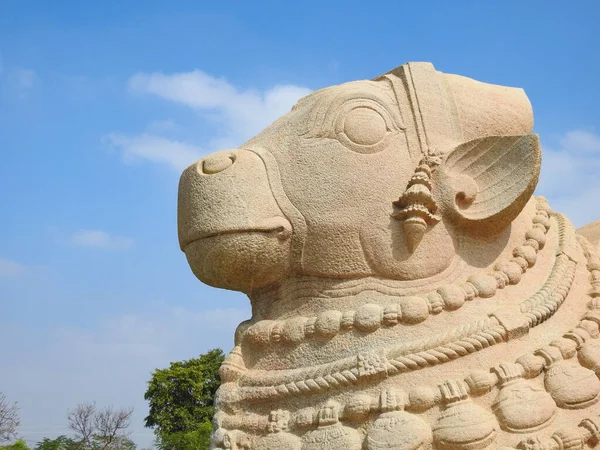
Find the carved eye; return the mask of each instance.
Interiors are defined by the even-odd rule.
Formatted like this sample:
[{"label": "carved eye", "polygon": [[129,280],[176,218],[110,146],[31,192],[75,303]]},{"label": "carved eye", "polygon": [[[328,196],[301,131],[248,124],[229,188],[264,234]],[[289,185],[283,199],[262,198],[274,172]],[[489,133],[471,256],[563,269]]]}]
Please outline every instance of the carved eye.
[{"label": "carved eye", "polygon": [[356,99],[346,103],[340,110],[337,116],[334,128],[336,138],[349,149],[358,153],[369,154],[376,153],[385,149],[389,144],[389,138],[393,135],[392,131],[397,131],[399,127],[395,124],[393,119],[383,107],[375,102],[363,99]]},{"label": "carved eye", "polygon": [[349,112],[344,121],[344,125],[343,129],[345,134],[349,140],[356,144],[367,146],[375,145],[385,137],[388,131],[385,119],[376,110],[366,107],[358,107]]}]

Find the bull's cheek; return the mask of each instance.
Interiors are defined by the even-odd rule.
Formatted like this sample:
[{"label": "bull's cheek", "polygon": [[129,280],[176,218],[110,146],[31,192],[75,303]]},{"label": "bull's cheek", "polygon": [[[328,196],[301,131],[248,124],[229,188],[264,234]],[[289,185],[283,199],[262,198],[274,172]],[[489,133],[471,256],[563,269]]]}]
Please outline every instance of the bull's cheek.
[{"label": "bull's cheek", "polygon": [[366,225],[361,230],[360,236],[365,257],[374,274],[383,277],[401,280],[410,280],[427,278],[442,272],[449,267],[456,255],[456,250],[451,236],[442,222],[430,227],[416,249],[412,253],[408,250],[402,222],[391,218],[386,226]]},{"label": "bull's cheek", "polygon": [[291,247],[289,238],[281,239],[274,233],[248,232],[246,233],[224,234],[203,239],[193,242],[185,247],[185,253],[189,264],[193,272],[199,280],[211,286],[250,293],[255,289],[265,287],[277,282],[289,274]]}]

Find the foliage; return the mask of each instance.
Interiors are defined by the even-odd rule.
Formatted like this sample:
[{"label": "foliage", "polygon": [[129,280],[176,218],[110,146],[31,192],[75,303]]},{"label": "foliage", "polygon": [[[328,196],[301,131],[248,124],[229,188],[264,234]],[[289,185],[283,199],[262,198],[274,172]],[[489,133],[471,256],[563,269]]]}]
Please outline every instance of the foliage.
[{"label": "foliage", "polygon": [[[110,448],[116,450],[135,450],[135,444],[129,439],[125,437],[119,437],[115,439],[112,439],[109,445],[107,445],[107,438],[100,436],[93,436],[89,442],[85,443],[79,439],[73,439],[63,435],[62,435],[54,439],[44,438],[42,442],[38,443],[34,450],[100,450],[104,448]],[[15,450],[23,450],[21,449],[12,449]]]},{"label": "foliage", "polygon": [[144,397],[149,403],[150,411],[145,420],[145,427],[154,428],[157,439],[157,446],[163,450],[208,449],[208,442],[211,429],[211,422],[214,411],[214,398],[216,391],[220,384],[218,370],[224,359],[224,355],[221,349],[213,349],[197,358],[184,361],[171,363],[169,368],[155,370],[151,377]]},{"label": "foliage", "polygon": [[210,443],[210,435],[212,431],[212,424],[208,420],[197,425],[197,430],[186,432],[177,432],[169,434],[164,434],[158,437],[156,443],[157,447],[161,450],[208,450]]},{"label": "foliage", "polygon": [[35,448],[35,450],[78,450],[78,443],[74,440],[63,435],[62,435],[54,439],[44,438]]},{"label": "foliage", "polygon": [[4,446],[0,446],[0,450],[30,450],[28,446],[24,440],[21,439],[9,445]]}]

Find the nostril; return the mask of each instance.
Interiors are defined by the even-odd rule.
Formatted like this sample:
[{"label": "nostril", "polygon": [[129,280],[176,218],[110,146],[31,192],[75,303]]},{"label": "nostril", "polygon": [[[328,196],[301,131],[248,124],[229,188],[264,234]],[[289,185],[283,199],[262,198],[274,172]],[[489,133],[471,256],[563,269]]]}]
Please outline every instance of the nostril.
[{"label": "nostril", "polygon": [[232,166],[235,161],[235,157],[230,154],[218,154],[209,156],[202,161],[201,162],[201,167],[202,173],[207,174],[215,174],[223,171]]}]

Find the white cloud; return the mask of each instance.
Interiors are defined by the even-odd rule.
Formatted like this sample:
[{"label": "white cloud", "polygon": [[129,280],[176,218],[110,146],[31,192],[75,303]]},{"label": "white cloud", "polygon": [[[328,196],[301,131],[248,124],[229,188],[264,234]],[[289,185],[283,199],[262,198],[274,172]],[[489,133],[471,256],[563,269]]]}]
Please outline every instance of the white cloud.
[{"label": "white cloud", "polygon": [[122,134],[114,133],[107,136],[108,141],[113,145],[119,147],[122,151],[123,162],[130,163],[141,160],[148,160],[157,163],[164,163],[169,165],[175,169],[180,171],[196,160],[203,154],[200,148],[178,141],[171,140],[155,135],[147,134],[143,134],[135,136],[129,136]]},{"label": "white cloud", "polygon": [[600,136],[587,131],[577,130],[573,131],[567,132],[561,140],[562,147],[574,153],[595,153],[600,159]]},{"label": "white cloud", "polygon": [[77,246],[104,249],[123,249],[131,247],[134,241],[130,238],[119,236],[113,236],[102,230],[77,230],[70,238],[71,243]]},{"label": "white cloud", "polygon": [[600,136],[588,131],[575,130],[567,133],[559,140],[559,146],[555,147],[544,146],[542,157],[542,171],[536,193],[547,197],[555,210],[563,213],[572,220],[577,228],[600,218]]},{"label": "white cloud", "polygon": [[23,265],[11,260],[5,259],[0,258],[0,277],[13,277],[21,275],[25,272],[25,268]]},{"label": "white cloud", "polygon": [[158,163],[166,163],[178,170],[188,165],[206,152],[224,148],[236,147],[266,127],[282,115],[288,112],[298,99],[311,91],[307,88],[294,85],[276,85],[263,91],[249,89],[243,90],[231,84],[223,78],[217,78],[201,71],[197,70],[192,72],[170,74],[156,73],[140,73],[131,77],[128,83],[130,90],[143,94],[156,96],[192,109],[200,113],[203,120],[217,121],[220,125],[219,132],[205,138],[204,151],[196,146],[154,135],[143,134],[138,136],[128,137],[121,134],[114,134],[108,137],[113,144],[122,148],[126,159],[133,155]]}]

